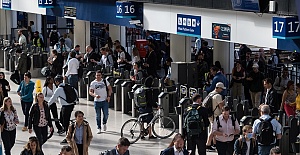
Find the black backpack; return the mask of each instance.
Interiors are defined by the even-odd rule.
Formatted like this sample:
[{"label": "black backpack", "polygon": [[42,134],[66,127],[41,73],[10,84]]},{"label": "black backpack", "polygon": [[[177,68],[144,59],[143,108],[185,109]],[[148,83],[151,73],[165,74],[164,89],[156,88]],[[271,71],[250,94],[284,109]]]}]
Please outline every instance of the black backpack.
[{"label": "black backpack", "polygon": [[186,130],[186,131],[188,138],[191,138],[193,136],[199,136],[204,130],[204,124],[202,116],[199,115],[198,109],[202,107],[200,106],[196,107],[189,107],[187,110],[187,114],[184,120],[184,127]]},{"label": "black backpack", "polygon": [[78,99],[77,94],[75,90],[75,88],[74,88],[68,84],[65,84],[65,86],[59,86],[62,87],[65,93],[66,97],[66,99],[65,99],[61,97],[60,98],[64,100],[68,103],[73,104],[75,104],[75,101]]},{"label": "black backpack", "polygon": [[27,70],[29,71],[31,68],[31,58],[29,54],[27,54]]},{"label": "black backpack", "polygon": [[210,94],[207,96],[206,97],[203,101],[202,104],[204,107],[208,109],[208,117],[214,116],[213,115],[213,114],[217,107],[213,107],[212,99],[213,101],[213,96],[217,95],[218,93],[214,94]]},{"label": "black backpack", "polygon": [[132,59],[129,53],[124,51],[126,60],[128,61],[132,61]]},{"label": "black backpack", "polygon": [[57,43],[58,43],[59,39],[58,32],[56,31],[54,32],[53,30],[50,34],[50,45],[53,46]]},{"label": "black backpack", "polygon": [[266,120],[260,119],[258,119],[262,122],[259,123],[258,129],[257,140],[261,145],[265,145],[268,146],[272,144],[275,140],[275,136],[272,123],[270,122],[274,119],[272,118],[270,118]]}]

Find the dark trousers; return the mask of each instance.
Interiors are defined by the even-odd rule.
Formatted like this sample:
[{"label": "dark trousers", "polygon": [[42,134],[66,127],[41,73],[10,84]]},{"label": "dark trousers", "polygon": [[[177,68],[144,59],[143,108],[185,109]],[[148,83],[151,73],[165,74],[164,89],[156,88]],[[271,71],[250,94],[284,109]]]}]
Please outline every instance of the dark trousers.
[{"label": "dark trousers", "polygon": [[250,108],[253,108],[254,106],[252,103],[251,96],[249,91],[250,89],[248,85],[244,85],[244,90],[245,100],[248,100]]},{"label": "dark trousers", "polygon": [[48,127],[46,126],[43,127],[33,126],[34,131],[39,142],[40,147],[42,150],[42,145],[47,141],[48,131]]},{"label": "dark trousers", "polygon": [[67,106],[62,106],[60,114],[60,120],[64,128],[65,132],[67,132],[69,124],[70,124],[70,120],[71,114],[74,108],[74,105],[69,105]]},{"label": "dark trousers", "polygon": [[28,125],[29,113],[32,103],[33,102],[27,102],[21,101],[22,110],[24,115],[25,115],[25,125],[23,126],[27,127]]},{"label": "dark trousers", "polygon": [[201,139],[198,137],[193,137],[187,140],[187,150],[191,150],[192,152],[191,151],[190,155],[194,155],[196,154],[195,149],[196,151],[196,145],[198,150],[198,155],[206,155],[206,138],[205,140]]},{"label": "dark trousers", "polygon": [[233,141],[225,142],[216,141],[216,146],[218,154],[219,155],[232,155],[234,151],[234,139]]},{"label": "dark trousers", "polygon": [[77,146],[78,151],[79,155],[83,155],[83,144],[76,144]]},{"label": "dark trousers", "polygon": [[15,143],[16,135],[16,129],[12,130],[13,131],[8,131],[4,129],[2,133],[1,132],[1,137],[3,142],[5,153],[5,155],[11,155],[11,150]]},{"label": "dark trousers", "polygon": [[52,103],[54,104],[51,104],[50,109],[53,117],[55,121],[56,128],[59,130],[62,130],[62,127],[58,119],[58,116],[57,107],[56,103]]}]

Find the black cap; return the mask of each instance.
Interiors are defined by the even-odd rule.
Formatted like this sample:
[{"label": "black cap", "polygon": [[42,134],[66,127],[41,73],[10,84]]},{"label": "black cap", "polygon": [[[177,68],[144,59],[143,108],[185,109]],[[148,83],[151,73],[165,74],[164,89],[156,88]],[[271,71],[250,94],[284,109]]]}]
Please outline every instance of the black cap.
[{"label": "black cap", "polygon": [[54,79],[54,81],[61,82],[63,81],[63,76],[59,75],[57,75]]},{"label": "black cap", "polygon": [[65,42],[65,39],[64,38],[60,38],[59,41],[60,42]]}]

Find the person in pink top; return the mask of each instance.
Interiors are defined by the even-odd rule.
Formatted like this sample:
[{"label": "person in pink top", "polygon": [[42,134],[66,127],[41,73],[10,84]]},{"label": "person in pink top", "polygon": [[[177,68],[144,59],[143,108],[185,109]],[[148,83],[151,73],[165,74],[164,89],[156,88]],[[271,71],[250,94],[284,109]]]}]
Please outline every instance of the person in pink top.
[{"label": "person in pink top", "polygon": [[234,135],[238,135],[240,132],[238,121],[232,116],[230,114],[230,109],[228,106],[224,106],[222,110],[222,114],[221,115],[216,117],[214,122],[213,125],[213,132],[215,136],[216,134],[216,146],[218,154],[219,155],[233,154],[234,148]]}]

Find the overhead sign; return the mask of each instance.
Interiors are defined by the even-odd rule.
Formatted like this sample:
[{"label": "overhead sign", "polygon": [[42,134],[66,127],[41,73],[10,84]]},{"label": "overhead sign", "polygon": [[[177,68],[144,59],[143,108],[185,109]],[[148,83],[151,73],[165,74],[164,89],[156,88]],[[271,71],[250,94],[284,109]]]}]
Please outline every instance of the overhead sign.
[{"label": "overhead sign", "polygon": [[75,7],[69,7],[65,6],[64,9],[64,17],[67,18],[76,19],[76,17],[77,11]]},{"label": "overhead sign", "polygon": [[41,8],[54,8],[56,5],[56,0],[38,0],[38,7]]},{"label": "overhead sign", "polygon": [[231,30],[231,24],[224,24],[216,23],[212,23],[212,38],[217,39],[225,40],[229,40],[230,42]]},{"label": "overhead sign", "polygon": [[300,37],[299,25],[299,21],[297,17],[273,17],[273,38],[286,39],[299,39]]},{"label": "overhead sign", "polygon": [[134,2],[126,1],[116,1],[116,17],[119,18],[135,18],[143,14],[143,3]]},{"label": "overhead sign", "polygon": [[2,9],[12,10],[11,9],[11,0],[2,0]]},{"label": "overhead sign", "polygon": [[255,12],[260,12],[259,0],[231,0],[232,2],[232,6],[234,10],[250,11]]},{"label": "overhead sign", "polygon": [[201,37],[201,16],[197,16],[181,14],[177,14],[177,34],[182,35],[196,37]]}]

